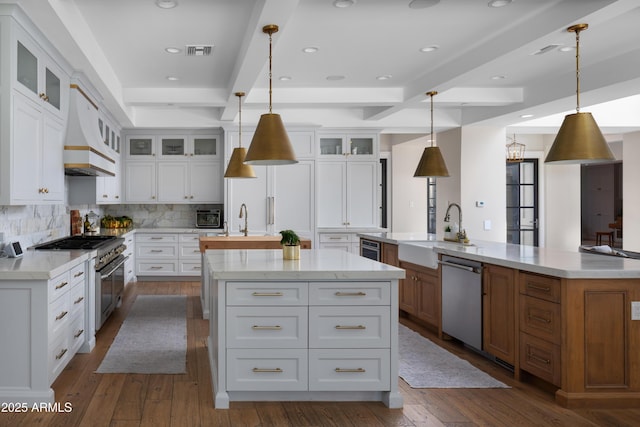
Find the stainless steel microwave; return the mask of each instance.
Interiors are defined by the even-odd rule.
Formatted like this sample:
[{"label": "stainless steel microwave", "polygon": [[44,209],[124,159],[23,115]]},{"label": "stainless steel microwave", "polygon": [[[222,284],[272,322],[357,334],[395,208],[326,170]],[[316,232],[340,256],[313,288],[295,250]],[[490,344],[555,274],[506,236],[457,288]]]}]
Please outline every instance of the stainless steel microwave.
[{"label": "stainless steel microwave", "polygon": [[196,228],[222,228],[223,224],[223,213],[221,209],[210,209],[206,210],[196,210]]}]

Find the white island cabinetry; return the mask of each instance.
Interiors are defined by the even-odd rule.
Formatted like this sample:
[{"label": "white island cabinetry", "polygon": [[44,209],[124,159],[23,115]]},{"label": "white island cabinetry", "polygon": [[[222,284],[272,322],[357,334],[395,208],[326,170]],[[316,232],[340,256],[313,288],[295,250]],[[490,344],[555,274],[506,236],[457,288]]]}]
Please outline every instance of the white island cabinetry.
[{"label": "white island cabinetry", "polygon": [[280,250],[220,250],[206,252],[205,259],[209,274],[210,324],[209,351],[216,408],[229,408],[229,401],[256,400],[314,400],[353,401],[380,400],[390,407],[402,407],[402,398],[398,390],[398,310],[397,281],[405,275],[403,270],[337,250],[302,250],[300,261],[284,261]]}]

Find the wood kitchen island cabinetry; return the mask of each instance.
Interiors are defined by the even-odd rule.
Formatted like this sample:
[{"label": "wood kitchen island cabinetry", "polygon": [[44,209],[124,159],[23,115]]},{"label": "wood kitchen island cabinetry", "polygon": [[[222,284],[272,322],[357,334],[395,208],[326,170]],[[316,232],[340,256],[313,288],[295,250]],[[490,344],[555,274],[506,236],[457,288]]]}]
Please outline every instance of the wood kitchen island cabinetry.
[{"label": "wood kitchen island cabinetry", "polygon": [[293,400],[359,401],[380,400],[393,409],[402,407],[402,398],[398,389],[398,315],[397,282],[405,275],[403,270],[338,250],[315,250],[301,251],[301,260],[282,260],[282,250],[230,250],[208,251],[205,255],[206,267],[209,271],[210,317],[209,355],[216,408],[229,408],[229,401],[256,400],[284,401]]}]

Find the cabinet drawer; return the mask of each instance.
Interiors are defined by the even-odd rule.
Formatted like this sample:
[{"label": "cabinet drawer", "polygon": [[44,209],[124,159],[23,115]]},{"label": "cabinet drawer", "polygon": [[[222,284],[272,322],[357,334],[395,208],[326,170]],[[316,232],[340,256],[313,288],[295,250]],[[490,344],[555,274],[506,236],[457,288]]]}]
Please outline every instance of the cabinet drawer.
[{"label": "cabinet drawer", "polygon": [[327,349],[317,350],[311,349],[309,353],[309,390],[316,391],[329,391],[390,390],[390,349],[370,349],[362,350],[340,349]]},{"label": "cabinet drawer", "polygon": [[351,242],[351,234],[347,233],[320,233],[319,236],[320,243],[336,243]]},{"label": "cabinet drawer", "polygon": [[69,272],[69,279],[70,283],[72,286],[82,281],[84,281],[86,276],[85,271],[85,264],[84,262],[72,268]]},{"label": "cabinet drawer", "polygon": [[71,356],[69,342],[69,338],[67,334],[62,334],[53,341],[49,346],[48,362],[49,376],[49,380],[51,384],[66,365]]},{"label": "cabinet drawer", "polygon": [[307,332],[308,326],[307,307],[227,307],[227,314],[226,335],[228,348],[307,348]]},{"label": "cabinet drawer", "polygon": [[84,283],[79,283],[72,288],[69,293],[70,301],[70,312],[71,317],[77,316],[80,312],[84,313],[85,309],[85,288]]},{"label": "cabinet drawer", "polygon": [[520,368],[534,375],[559,387],[561,386],[561,351],[559,346],[540,339],[525,333],[520,333]]},{"label": "cabinet drawer", "polygon": [[178,258],[177,245],[171,245],[159,244],[155,245],[145,244],[139,244],[135,246],[137,250],[136,257],[139,258],[155,259],[164,258]]},{"label": "cabinet drawer", "polygon": [[227,390],[234,391],[303,391],[308,389],[308,353],[306,349],[261,349],[257,351],[253,349],[227,349]]},{"label": "cabinet drawer", "polygon": [[390,282],[311,282],[309,285],[309,305],[390,305]]},{"label": "cabinet drawer", "polygon": [[202,267],[201,266],[201,262],[186,262],[181,261],[179,264],[179,270],[181,275],[192,276],[200,276]]},{"label": "cabinet drawer", "polygon": [[556,302],[560,302],[560,279],[547,276],[539,275],[528,273],[520,273],[520,293],[543,299],[549,301]]},{"label": "cabinet drawer", "polygon": [[201,260],[201,253],[198,245],[192,245],[180,244],[180,259],[194,259]]},{"label": "cabinet drawer", "polygon": [[71,354],[75,354],[80,347],[83,343],[85,338],[85,322],[84,311],[79,315],[78,315],[71,320],[69,332],[70,334],[69,340],[70,344],[70,350]]},{"label": "cabinet drawer", "polygon": [[366,307],[361,306],[351,307],[309,307],[309,348],[386,348],[390,346],[390,306],[380,306]]},{"label": "cabinet drawer", "polygon": [[192,243],[196,245],[197,246],[199,245],[199,241],[200,235],[197,233],[186,233],[184,234],[180,234],[179,237],[179,241],[181,242],[188,243]]},{"label": "cabinet drawer", "polygon": [[136,234],[135,239],[137,243],[178,243],[179,239],[179,234],[157,233],[151,234]]},{"label": "cabinet drawer", "polygon": [[271,282],[232,282],[227,284],[226,294],[227,305],[258,305],[263,306],[268,305],[272,306],[276,305],[281,306],[308,305],[308,284],[305,282],[289,282],[285,283]]},{"label": "cabinet drawer", "polygon": [[175,274],[177,273],[178,263],[177,261],[163,261],[159,262],[150,260],[148,261],[138,261],[136,264],[136,275],[160,275]]},{"label": "cabinet drawer", "polygon": [[559,344],[561,340],[561,332],[560,305],[558,304],[521,294],[520,299],[520,330],[536,337]]},{"label": "cabinet drawer", "polygon": [[52,279],[49,280],[49,302],[51,303],[64,294],[71,288],[71,283],[69,275],[69,271],[61,274]]},{"label": "cabinet drawer", "polygon": [[69,302],[70,298],[68,294],[66,294],[49,304],[48,317],[49,336],[50,340],[55,339],[68,324],[71,317],[71,308]]}]

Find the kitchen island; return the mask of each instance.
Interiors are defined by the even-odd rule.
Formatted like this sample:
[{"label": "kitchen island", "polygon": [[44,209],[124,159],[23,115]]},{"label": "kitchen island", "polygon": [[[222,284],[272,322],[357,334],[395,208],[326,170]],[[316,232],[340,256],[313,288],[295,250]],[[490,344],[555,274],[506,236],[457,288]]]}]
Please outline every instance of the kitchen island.
[{"label": "kitchen island", "polygon": [[398,389],[398,310],[397,281],[405,276],[403,270],[338,250],[313,249],[301,251],[300,260],[282,260],[282,250],[226,250],[206,251],[204,258],[209,273],[210,333],[208,345],[215,404],[215,408],[228,408],[230,401],[290,401],[294,400],[357,401],[381,400],[390,408],[402,408],[402,398]]}]

